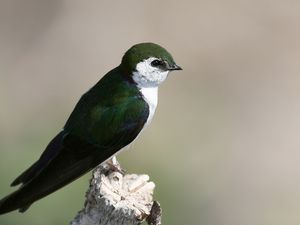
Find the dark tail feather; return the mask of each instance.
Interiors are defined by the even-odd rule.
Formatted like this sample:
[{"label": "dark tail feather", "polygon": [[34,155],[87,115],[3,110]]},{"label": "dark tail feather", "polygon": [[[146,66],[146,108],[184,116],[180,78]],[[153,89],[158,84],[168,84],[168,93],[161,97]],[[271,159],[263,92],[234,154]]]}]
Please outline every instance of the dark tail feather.
[{"label": "dark tail feather", "polygon": [[19,176],[11,183],[11,186],[15,186],[21,184],[21,183],[25,183],[32,178],[33,178],[36,173],[37,162],[36,164],[35,162],[32,166],[25,171]]},{"label": "dark tail feather", "polygon": [[23,212],[27,210],[30,206],[31,205],[22,205],[18,197],[20,189],[16,191],[7,196],[0,200],[0,214],[4,214],[15,210],[19,209],[20,212]]},{"label": "dark tail feather", "polygon": [[19,208],[19,212],[22,213],[23,213],[28,210],[31,205],[32,204],[27,204],[29,205],[24,206],[21,208]]},{"label": "dark tail feather", "polygon": [[60,133],[56,135],[48,145],[38,161],[36,162],[19,176],[11,183],[11,186],[15,186],[20,184],[23,183],[23,184],[27,183],[31,180],[42,171],[59,152],[61,149],[62,141],[65,134],[65,133],[66,132],[62,131]]}]

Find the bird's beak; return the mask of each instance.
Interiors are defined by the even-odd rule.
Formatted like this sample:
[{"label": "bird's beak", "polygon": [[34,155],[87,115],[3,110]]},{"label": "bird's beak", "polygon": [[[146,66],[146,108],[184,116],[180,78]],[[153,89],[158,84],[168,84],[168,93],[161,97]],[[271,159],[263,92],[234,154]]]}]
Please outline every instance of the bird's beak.
[{"label": "bird's beak", "polygon": [[169,71],[177,70],[181,70],[183,69],[179,66],[175,64],[173,65],[172,65],[167,68]]}]

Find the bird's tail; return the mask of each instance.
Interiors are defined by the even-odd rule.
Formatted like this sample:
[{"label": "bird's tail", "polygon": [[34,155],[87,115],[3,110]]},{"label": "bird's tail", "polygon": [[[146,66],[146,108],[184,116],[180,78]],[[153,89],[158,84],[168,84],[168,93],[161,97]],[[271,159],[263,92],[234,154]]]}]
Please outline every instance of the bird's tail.
[{"label": "bird's tail", "polygon": [[20,201],[19,196],[20,198],[20,193],[22,189],[20,189],[16,191],[7,196],[0,200],[0,214],[4,214],[9,212],[12,211],[19,209],[19,212],[23,212],[27,210],[30,206],[30,204],[24,204]]}]

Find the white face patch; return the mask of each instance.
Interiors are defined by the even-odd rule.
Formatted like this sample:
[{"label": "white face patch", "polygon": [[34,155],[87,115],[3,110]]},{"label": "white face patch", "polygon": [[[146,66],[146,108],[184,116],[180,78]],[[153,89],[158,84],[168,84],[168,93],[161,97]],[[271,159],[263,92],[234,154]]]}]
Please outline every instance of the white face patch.
[{"label": "white face patch", "polygon": [[162,71],[160,68],[154,67],[151,64],[152,61],[157,59],[155,57],[151,57],[149,58],[144,60],[136,65],[136,71],[133,72],[133,80],[137,83],[138,87],[143,88],[156,87],[160,84],[166,79],[169,72],[170,71]]}]

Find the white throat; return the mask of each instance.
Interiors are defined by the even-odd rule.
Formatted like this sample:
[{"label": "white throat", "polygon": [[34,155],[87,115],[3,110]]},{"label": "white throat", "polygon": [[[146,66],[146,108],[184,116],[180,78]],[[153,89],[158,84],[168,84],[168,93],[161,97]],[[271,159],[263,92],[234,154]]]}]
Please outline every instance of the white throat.
[{"label": "white throat", "polygon": [[153,117],[157,106],[158,98],[158,87],[150,87],[146,88],[141,88],[140,90],[143,96],[144,100],[148,103],[149,107],[149,115],[147,120],[145,126],[148,126],[151,121]]}]

